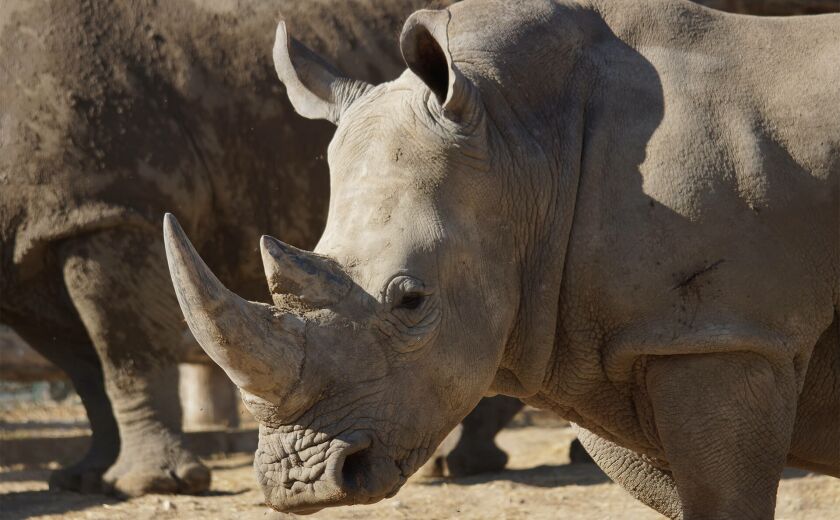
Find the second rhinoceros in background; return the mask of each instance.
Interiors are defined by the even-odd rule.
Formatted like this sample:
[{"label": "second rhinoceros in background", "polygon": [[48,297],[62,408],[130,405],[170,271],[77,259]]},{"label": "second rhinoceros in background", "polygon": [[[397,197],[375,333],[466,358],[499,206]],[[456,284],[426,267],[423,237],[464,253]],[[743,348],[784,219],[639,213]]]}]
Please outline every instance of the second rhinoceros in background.
[{"label": "second rhinoceros in background", "polygon": [[678,0],[501,1],[467,0],[443,11],[421,11],[408,18],[399,41],[409,71],[379,86],[334,75],[279,26],[273,59],[296,111],[339,125],[329,148],[332,193],[326,231],[312,254],[265,236],[260,246],[273,305],[248,302],[225,288],[205,265],[171,215],[164,223],[167,257],[181,308],[199,343],[237,385],[262,426],[255,467],[268,504],[283,511],[312,511],[327,506],[371,503],[394,494],[448,432],[489,392],[518,396],[580,424],[584,444],[603,469],[639,499],[672,518],[771,518],[782,468],[787,464],[839,476],[840,380],[840,239],[837,220],[840,207],[840,15],[767,19],[730,15]]},{"label": "second rhinoceros in background", "polygon": [[[293,21],[303,39],[345,69],[375,82],[396,77],[403,66],[393,38],[406,16],[429,3],[425,0],[279,1],[79,2],[75,0],[7,0],[0,2],[0,280],[0,322],[10,325],[33,347],[68,374],[84,403],[93,432],[90,450],[78,463],[51,474],[50,486],[81,491],[99,491],[104,472],[106,487],[126,496],[152,492],[201,492],[210,485],[209,472],[181,443],[176,368],[184,343],[194,344],[185,327],[168,276],[159,226],[164,210],[176,208],[201,250],[226,282],[250,298],[270,300],[259,269],[259,250],[249,245],[266,230],[302,247],[313,247],[323,227],[329,198],[328,169],[323,153],[334,131],[331,125],[297,117],[274,76],[270,53],[272,35],[278,16]],[[460,469],[466,472],[504,465],[504,455],[492,444],[492,434],[472,437],[480,457]]]}]

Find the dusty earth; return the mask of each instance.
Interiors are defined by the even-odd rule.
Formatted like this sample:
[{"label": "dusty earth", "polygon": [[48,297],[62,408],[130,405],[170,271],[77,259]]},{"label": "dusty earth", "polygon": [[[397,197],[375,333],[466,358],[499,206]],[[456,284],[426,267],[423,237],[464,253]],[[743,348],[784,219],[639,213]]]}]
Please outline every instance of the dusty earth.
[{"label": "dusty earth", "polygon": [[[395,497],[372,506],[326,510],[314,515],[312,519],[442,519],[447,518],[480,519],[496,518],[503,519],[653,519],[662,517],[633,499],[592,465],[568,465],[568,446],[574,436],[568,427],[527,412],[514,421],[517,426],[500,433],[499,443],[511,456],[508,471],[483,476],[453,480],[414,477]],[[275,520],[294,517],[270,512],[262,503],[262,495],[253,476],[250,455],[239,454],[205,460],[215,470],[211,492],[199,496],[154,495],[126,501],[98,495],[88,496],[72,493],[48,491],[45,481],[49,467],[0,466],[0,519],[11,520],[28,518],[49,519],[200,519]],[[798,471],[788,471],[781,485],[776,518],[810,520],[835,519],[840,508],[840,480]],[[63,434],[77,434],[85,428],[83,411],[77,403],[69,405],[31,404],[0,409],[0,439],[21,435],[52,436],[60,443]]]}]

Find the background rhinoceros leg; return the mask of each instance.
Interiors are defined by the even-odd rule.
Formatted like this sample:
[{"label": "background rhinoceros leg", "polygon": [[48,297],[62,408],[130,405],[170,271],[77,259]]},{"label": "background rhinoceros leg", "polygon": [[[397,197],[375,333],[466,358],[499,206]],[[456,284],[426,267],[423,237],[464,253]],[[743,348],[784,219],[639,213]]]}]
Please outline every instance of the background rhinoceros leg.
[{"label": "background rhinoceros leg", "polygon": [[101,366],[95,350],[88,339],[65,331],[60,332],[53,327],[45,327],[43,323],[33,323],[25,318],[12,318],[10,322],[17,333],[43,356],[63,370],[70,379],[85,408],[92,431],[91,443],[88,451],[81,460],[70,466],[54,471],[50,476],[49,484],[51,489],[63,489],[88,493],[101,491],[101,476],[116,460],[119,450],[119,436],[117,426],[105,388]]},{"label": "background rhinoceros leg", "polygon": [[169,278],[162,245],[151,233],[113,230],[70,241],[62,248],[64,280],[70,297],[84,324],[102,363],[106,389],[118,423],[121,445],[117,461],[104,476],[106,486],[119,494],[133,496],[151,492],[199,492],[209,488],[210,472],[182,444],[180,429],[181,415],[178,397],[177,352],[184,326]]},{"label": "background rhinoceros leg", "polygon": [[622,447],[587,430],[576,426],[579,441],[594,461],[612,480],[620,485],[634,497],[653,509],[670,518],[677,519],[682,518],[682,507],[672,474],[654,465],[651,460],[637,453]]},{"label": "background rhinoceros leg", "polygon": [[460,477],[484,472],[499,471],[505,468],[508,460],[507,454],[496,445],[495,440],[496,436],[525,405],[516,398],[501,395],[482,399],[476,407],[462,422],[462,431],[460,439],[451,452],[446,455],[446,466],[451,477]]},{"label": "background rhinoceros leg", "polygon": [[765,358],[751,353],[686,355],[652,358],[647,365],[646,386],[658,436],[676,483],[686,520],[736,518],[773,518],[777,488],[791,442],[797,398],[793,361],[772,363]]},{"label": "background rhinoceros leg", "polygon": [[495,435],[505,427],[524,405],[518,399],[505,396],[497,396],[482,399],[473,411],[463,420],[459,429],[454,430],[438,449],[435,454],[420,472],[428,477],[458,477],[472,475],[484,472],[499,471],[503,470],[508,460],[508,455],[495,444]]},{"label": "background rhinoceros leg", "polygon": [[581,439],[575,439],[570,443],[569,454],[570,464],[592,464],[594,461],[589,452],[585,448],[580,440]]}]

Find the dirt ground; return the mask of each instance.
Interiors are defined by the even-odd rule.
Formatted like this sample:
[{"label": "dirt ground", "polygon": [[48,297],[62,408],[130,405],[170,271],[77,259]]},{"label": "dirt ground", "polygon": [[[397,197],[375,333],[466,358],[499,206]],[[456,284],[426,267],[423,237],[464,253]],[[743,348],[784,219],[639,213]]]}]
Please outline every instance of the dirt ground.
[{"label": "dirt ground", "polygon": [[[500,434],[499,443],[511,456],[508,471],[477,477],[451,480],[414,477],[395,497],[372,506],[333,509],[314,514],[312,519],[544,519],[553,518],[576,519],[653,519],[662,517],[633,499],[592,465],[568,465],[568,446],[573,438],[571,429],[560,426],[540,425],[507,429]],[[235,455],[206,460],[215,472],[211,492],[200,496],[174,496],[156,495],[125,501],[97,495],[87,496],[72,493],[48,491],[45,480],[50,468],[0,467],[0,519],[15,520],[27,518],[50,519],[201,519],[274,520],[294,517],[270,512],[262,503],[262,496],[253,477],[250,455]],[[781,484],[777,508],[777,518],[810,520],[835,519],[840,508],[840,480],[789,470]]]}]

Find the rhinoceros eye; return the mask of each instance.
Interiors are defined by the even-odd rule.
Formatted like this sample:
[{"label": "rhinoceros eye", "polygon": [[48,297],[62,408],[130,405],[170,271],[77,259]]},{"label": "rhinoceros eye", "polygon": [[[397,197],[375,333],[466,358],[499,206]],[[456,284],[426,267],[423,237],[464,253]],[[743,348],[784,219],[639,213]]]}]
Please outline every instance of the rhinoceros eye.
[{"label": "rhinoceros eye", "polygon": [[423,302],[425,295],[420,293],[410,293],[403,296],[397,307],[404,309],[413,310],[419,307]]},{"label": "rhinoceros eye", "polygon": [[410,276],[400,275],[392,279],[385,290],[385,299],[386,303],[390,304],[392,309],[399,309],[414,310],[418,308],[422,305],[428,294],[422,282],[416,278]]},{"label": "rhinoceros eye", "polygon": [[405,353],[417,350],[428,344],[431,332],[435,330],[441,319],[440,299],[433,290],[428,289],[421,280],[407,275],[396,275],[387,285],[383,291],[384,302],[388,309],[384,315],[385,321],[391,325],[387,330],[387,334],[392,335],[399,340],[392,343],[393,348],[399,352]]}]

